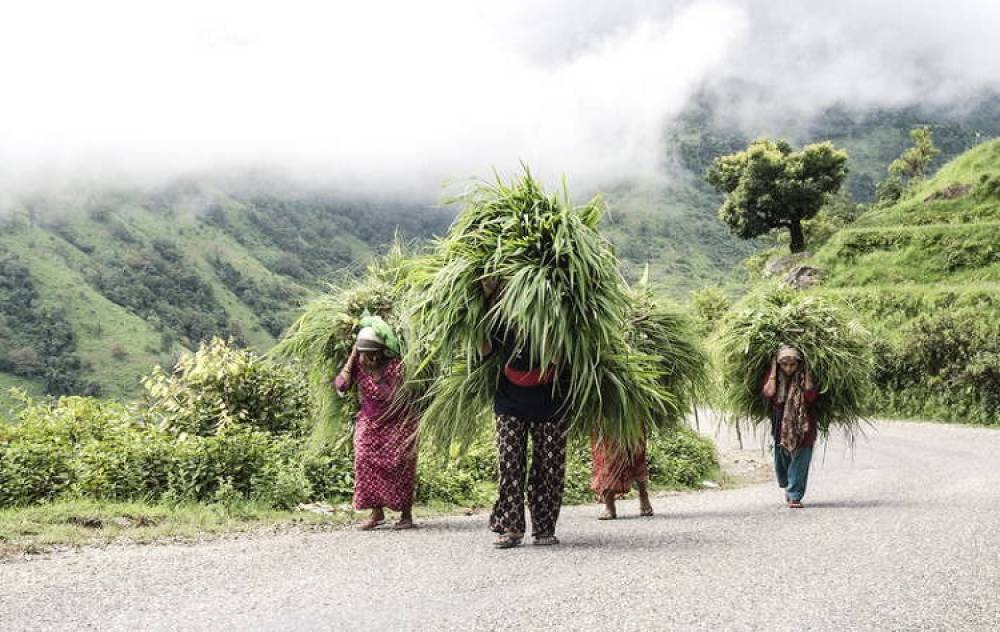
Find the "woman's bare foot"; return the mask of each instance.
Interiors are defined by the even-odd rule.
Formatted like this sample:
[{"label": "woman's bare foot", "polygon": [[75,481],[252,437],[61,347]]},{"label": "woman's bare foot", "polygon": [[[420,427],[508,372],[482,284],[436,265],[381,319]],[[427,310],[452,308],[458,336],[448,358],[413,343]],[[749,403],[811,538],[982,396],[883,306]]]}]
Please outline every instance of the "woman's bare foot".
[{"label": "woman's bare foot", "polygon": [[617,519],[615,499],[615,493],[612,491],[606,491],[603,495],[603,500],[605,507],[604,511],[600,515],[598,519],[601,520],[612,520]]},{"label": "woman's bare foot", "polygon": [[644,481],[639,481],[637,484],[639,494],[640,516],[645,517],[650,517],[654,515],[654,511],[649,498],[648,491],[648,484]]},{"label": "woman's bare foot", "polygon": [[406,530],[415,528],[416,526],[413,520],[411,507],[407,507],[402,510],[400,520],[392,527],[396,530]]},{"label": "woman's bare foot", "polygon": [[385,518],[383,510],[380,508],[374,508],[368,520],[363,523],[359,526],[359,530],[372,530],[385,522]]}]

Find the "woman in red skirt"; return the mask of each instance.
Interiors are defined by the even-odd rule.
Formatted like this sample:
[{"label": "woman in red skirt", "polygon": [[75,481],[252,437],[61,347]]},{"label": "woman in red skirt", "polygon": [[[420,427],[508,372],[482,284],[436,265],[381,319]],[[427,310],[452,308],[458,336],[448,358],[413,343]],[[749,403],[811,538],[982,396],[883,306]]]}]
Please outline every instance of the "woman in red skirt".
[{"label": "woman in red skirt", "polygon": [[595,435],[592,440],[593,470],[591,488],[603,501],[605,508],[598,519],[605,520],[617,519],[616,501],[630,491],[634,482],[638,491],[640,504],[640,516],[652,516],[654,512],[648,494],[648,486],[649,476],[644,443],[636,447],[631,454],[624,454],[619,447],[604,440],[598,440]]}]

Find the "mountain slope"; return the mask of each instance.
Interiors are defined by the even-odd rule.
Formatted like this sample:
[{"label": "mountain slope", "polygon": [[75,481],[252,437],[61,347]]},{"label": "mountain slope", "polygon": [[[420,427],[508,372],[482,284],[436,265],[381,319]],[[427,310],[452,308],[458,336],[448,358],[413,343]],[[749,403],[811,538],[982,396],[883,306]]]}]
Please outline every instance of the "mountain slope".
[{"label": "mountain slope", "polygon": [[211,335],[227,336],[261,349],[269,348],[294,316],[301,301],[346,267],[367,259],[375,247],[390,240],[398,227],[405,236],[424,237],[446,226],[448,217],[444,211],[388,204],[378,205],[313,194],[287,194],[280,197],[228,194],[212,187],[183,184],[152,192],[110,192],[57,204],[50,199],[28,201],[0,221],[0,388],[14,385],[52,394],[90,392],[118,398],[136,393],[139,378],[158,362],[168,362],[177,351]]},{"label": "mountain slope", "polygon": [[881,359],[878,376],[881,409],[884,413],[1000,424],[1000,138],[979,145],[950,162],[894,206],[865,213],[852,227],[838,232],[809,261],[825,271],[822,293],[835,298],[857,311],[877,335]]}]

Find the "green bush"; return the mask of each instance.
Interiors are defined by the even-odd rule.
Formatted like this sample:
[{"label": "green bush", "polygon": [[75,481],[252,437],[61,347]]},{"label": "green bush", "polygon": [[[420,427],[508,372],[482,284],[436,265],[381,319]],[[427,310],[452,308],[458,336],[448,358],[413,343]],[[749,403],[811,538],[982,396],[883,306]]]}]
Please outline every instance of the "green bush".
[{"label": "green bush", "polygon": [[170,471],[174,464],[174,452],[173,437],[165,432],[153,428],[122,427],[121,431],[101,440],[94,440],[82,445],[75,459],[76,478],[73,488],[74,494],[86,497],[116,500],[142,499],[149,500],[157,499],[168,491]]},{"label": "green bush", "polygon": [[898,343],[881,342],[876,350],[878,361],[874,379],[883,396],[875,399],[880,412],[897,416],[932,417],[951,421],[993,424],[1000,423],[1000,328],[995,319],[984,318],[983,309],[970,308],[920,314],[903,327]]},{"label": "green bush", "polygon": [[707,287],[690,293],[690,301],[692,317],[697,333],[702,336],[707,336],[711,334],[717,325],[732,306],[732,300],[718,287]]},{"label": "green bush", "polygon": [[55,498],[72,484],[74,471],[72,463],[73,447],[63,437],[53,436],[29,441],[0,444],[0,506],[31,504]]},{"label": "green bush", "polygon": [[353,455],[347,449],[324,446],[319,448],[312,448],[303,453],[302,460],[304,473],[316,498],[334,501],[340,501],[352,498],[354,488],[353,465]]},{"label": "green bush", "polygon": [[478,491],[478,482],[473,473],[462,467],[460,461],[425,455],[418,463],[418,478],[415,496],[416,503],[425,503],[433,501],[462,505],[481,505],[486,500]]},{"label": "green bush", "polygon": [[698,485],[710,475],[718,464],[714,446],[712,442],[683,426],[678,431],[667,434],[653,434],[647,445],[647,455],[650,478],[654,484],[665,486],[693,487]]},{"label": "green bush", "polygon": [[170,375],[159,367],[148,377],[143,380],[151,413],[161,420],[163,426],[176,433],[213,434],[230,424],[243,424],[274,433],[301,431],[309,414],[309,398],[305,382],[290,368],[262,359],[251,351],[236,349],[225,341],[216,338],[202,344],[196,352],[183,355]]},{"label": "green bush", "polygon": [[68,492],[76,481],[79,468],[77,461],[80,445],[119,435],[129,419],[130,411],[121,405],[83,397],[64,397],[55,402],[37,403],[22,395],[22,407],[17,416],[16,425],[0,424],[0,506],[30,504],[54,498]]},{"label": "green bush", "polygon": [[278,435],[237,423],[226,425],[215,435],[175,434],[147,424],[137,412],[121,405],[87,398],[71,397],[39,404],[26,399],[15,425],[0,425],[0,506],[26,505],[62,497],[83,497],[114,500],[218,501],[227,498],[251,499],[275,507],[291,507],[313,496],[311,480],[306,471],[304,440],[292,435]]},{"label": "green bush", "polygon": [[593,463],[591,447],[589,441],[580,439],[570,443],[567,447],[567,455],[563,502],[567,504],[575,504],[592,502],[597,499],[591,488],[591,482]]}]

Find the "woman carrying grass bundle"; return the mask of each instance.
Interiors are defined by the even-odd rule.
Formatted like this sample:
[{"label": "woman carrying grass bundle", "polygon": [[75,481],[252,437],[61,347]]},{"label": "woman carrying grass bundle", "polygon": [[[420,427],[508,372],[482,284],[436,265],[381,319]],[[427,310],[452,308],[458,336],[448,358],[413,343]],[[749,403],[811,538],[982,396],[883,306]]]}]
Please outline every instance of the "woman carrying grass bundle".
[{"label": "woman carrying grass bundle", "polygon": [[630,454],[623,454],[620,448],[605,440],[598,440],[596,436],[592,439],[593,473],[590,487],[601,499],[605,507],[598,519],[603,520],[612,520],[617,519],[616,500],[628,493],[634,483],[639,494],[640,516],[649,517],[654,515],[648,492],[649,474],[645,446],[645,442]]},{"label": "woman carrying grass bundle", "polygon": [[763,386],[762,395],[770,404],[775,467],[779,487],[786,489],[785,498],[790,508],[802,508],[814,444],[817,436],[817,426],[810,407],[818,399],[819,395],[801,352],[793,347],[785,345],[781,348],[772,362]]},{"label": "woman carrying grass bundle", "polygon": [[[509,331],[494,330],[483,354],[498,353],[502,366],[494,401],[499,462],[498,496],[490,518],[490,529],[499,535],[494,545],[500,549],[512,548],[521,544],[526,526],[524,509],[526,492],[532,521],[533,541],[535,545],[553,545],[559,543],[555,530],[563,498],[566,452],[567,432],[557,366],[552,365],[542,368],[532,366],[527,341],[519,340]],[[497,292],[497,282],[486,279],[482,287],[488,302]],[[531,466],[525,490],[525,475],[528,437],[530,433],[532,444]]]},{"label": "woman carrying grass bundle", "polygon": [[371,509],[371,517],[359,527],[368,531],[385,522],[385,508],[402,513],[394,528],[400,530],[414,528],[411,512],[416,480],[417,448],[416,439],[417,419],[408,408],[398,406],[397,393],[402,384],[402,368],[398,344],[390,328],[380,318],[368,318],[363,320],[353,351],[335,380],[336,390],[343,395],[356,384],[361,408],[357,415],[354,436],[354,466],[355,482],[354,505],[357,510]]},{"label": "woman carrying grass bundle", "polygon": [[832,430],[839,430],[850,447],[863,432],[871,389],[874,361],[871,335],[841,307],[824,296],[796,291],[786,287],[769,287],[747,297],[726,316],[720,326],[717,342],[720,404],[730,423],[756,425],[770,423],[774,443],[776,472],[779,484],[786,489],[788,503],[800,508],[806,485],[813,444],[819,438],[828,438]]}]

